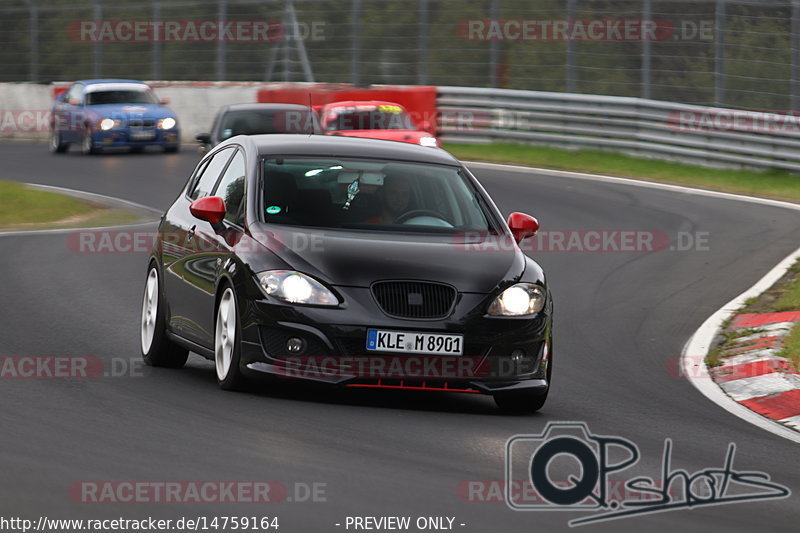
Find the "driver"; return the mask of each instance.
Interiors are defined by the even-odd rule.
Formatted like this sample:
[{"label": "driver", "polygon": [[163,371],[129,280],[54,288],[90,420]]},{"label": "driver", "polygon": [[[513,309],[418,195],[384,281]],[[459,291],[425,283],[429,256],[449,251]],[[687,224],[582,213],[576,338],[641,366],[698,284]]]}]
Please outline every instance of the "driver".
[{"label": "driver", "polygon": [[384,183],[379,192],[382,211],[380,218],[381,223],[392,223],[402,214],[408,210],[411,188],[410,184],[405,177],[395,175],[385,176]]},{"label": "driver", "polygon": [[398,175],[387,175],[384,179],[383,185],[379,190],[377,194],[380,204],[381,210],[380,214],[365,221],[366,223],[387,224],[393,224],[397,218],[408,210],[411,191],[411,187],[409,182],[405,177]]}]

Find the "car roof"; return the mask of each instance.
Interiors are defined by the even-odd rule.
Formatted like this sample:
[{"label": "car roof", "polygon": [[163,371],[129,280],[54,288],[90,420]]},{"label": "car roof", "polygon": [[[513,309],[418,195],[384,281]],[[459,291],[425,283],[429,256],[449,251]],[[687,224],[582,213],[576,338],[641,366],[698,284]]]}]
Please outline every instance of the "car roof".
[{"label": "car roof", "polygon": [[268,134],[266,135],[242,135],[233,137],[223,142],[220,146],[230,144],[242,144],[257,150],[259,155],[308,155],[328,157],[364,157],[425,163],[452,165],[460,165],[459,161],[445,150],[402,142],[363,138],[325,135],[291,134]]},{"label": "car roof", "polygon": [[310,111],[309,107],[301,104],[279,103],[241,103],[237,104],[232,104],[226,105],[224,109],[227,111],[235,111],[278,110],[301,110]]},{"label": "car roof", "polygon": [[102,84],[115,83],[113,84],[130,83],[132,84],[147,85],[143,82],[138,80],[124,79],[90,79],[88,80],[81,80],[74,82],[85,85]]}]

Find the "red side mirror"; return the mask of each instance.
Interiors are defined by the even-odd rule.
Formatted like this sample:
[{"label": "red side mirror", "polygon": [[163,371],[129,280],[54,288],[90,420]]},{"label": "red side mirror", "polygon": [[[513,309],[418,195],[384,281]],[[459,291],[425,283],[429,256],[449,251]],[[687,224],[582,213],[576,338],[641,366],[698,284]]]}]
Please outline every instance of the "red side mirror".
[{"label": "red side mirror", "polygon": [[526,238],[536,234],[540,227],[538,220],[530,215],[518,212],[514,212],[509,215],[508,221],[508,225],[511,230],[517,243]]},{"label": "red side mirror", "polygon": [[192,215],[197,218],[213,224],[220,222],[224,217],[226,213],[226,208],[224,200],[219,197],[206,197],[193,201],[189,208]]},{"label": "red side mirror", "polygon": [[160,99],[160,105],[166,106],[167,105],[170,103],[170,99],[165,97]]}]

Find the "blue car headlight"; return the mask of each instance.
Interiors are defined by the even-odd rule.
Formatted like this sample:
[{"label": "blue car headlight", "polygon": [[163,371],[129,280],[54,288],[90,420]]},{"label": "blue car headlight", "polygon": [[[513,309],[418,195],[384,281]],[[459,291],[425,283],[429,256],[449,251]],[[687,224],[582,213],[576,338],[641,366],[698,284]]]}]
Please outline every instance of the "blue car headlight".
[{"label": "blue car headlight", "polygon": [[99,123],[100,130],[107,131],[120,126],[122,122],[118,119],[104,118]]},{"label": "blue car headlight", "polygon": [[177,121],[174,118],[169,117],[158,120],[158,129],[168,130],[173,128],[177,125]]}]

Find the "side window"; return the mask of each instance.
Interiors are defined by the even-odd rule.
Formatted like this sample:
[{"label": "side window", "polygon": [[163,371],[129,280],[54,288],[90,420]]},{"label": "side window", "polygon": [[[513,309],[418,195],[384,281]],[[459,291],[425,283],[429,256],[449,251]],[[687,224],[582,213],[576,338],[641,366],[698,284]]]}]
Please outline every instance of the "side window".
[{"label": "side window", "polygon": [[199,178],[196,182],[190,194],[190,199],[195,200],[204,197],[209,196],[214,187],[221,172],[227,163],[233,151],[230,149],[223,149],[212,156],[211,160],[206,166]]},{"label": "side window", "polygon": [[202,159],[195,168],[185,186],[186,189],[185,194],[191,196],[190,194],[194,191],[198,180],[210,162],[211,158],[207,159]]},{"label": "side window", "polygon": [[79,84],[73,84],[68,91],[65,98],[65,102],[69,103],[73,99],[78,101],[80,105],[82,96],[83,90],[83,86]]},{"label": "side window", "polygon": [[245,190],[245,159],[241,150],[238,150],[232,159],[216,189],[215,195],[224,199],[227,211],[225,219],[232,223],[240,224],[244,217],[241,208],[243,202]]}]

